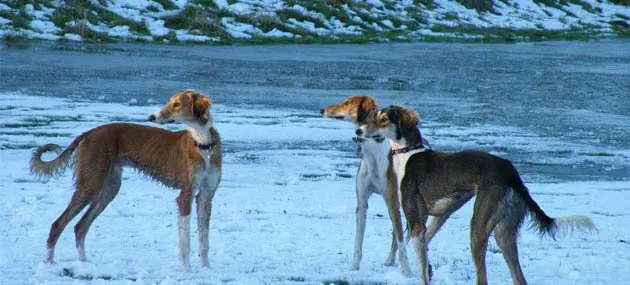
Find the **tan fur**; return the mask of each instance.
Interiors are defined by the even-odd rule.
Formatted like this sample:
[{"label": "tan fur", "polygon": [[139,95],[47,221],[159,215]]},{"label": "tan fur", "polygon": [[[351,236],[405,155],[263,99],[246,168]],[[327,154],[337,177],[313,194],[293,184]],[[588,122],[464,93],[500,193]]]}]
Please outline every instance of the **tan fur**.
[{"label": "tan fur", "polygon": [[372,97],[363,95],[355,95],[347,98],[342,102],[327,107],[321,110],[324,117],[342,119],[352,122],[356,124],[361,124],[365,123],[369,113],[379,111],[376,102]]},{"label": "tan fur", "polygon": [[[222,153],[219,134],[211,123],[212,118],[209,112],[212,100],[192,90],[187,90],[174,95],[162,110],[151,116],[150,120],[160,123],[177,122],[189,125],[190,130],[173,132],[161,128],[125,123],[113,123],[94,128],[77,137],[58,157],[51,161],[42,161],[41,156],[45,151],[60,151],[60,147],[53,144],[44,145],[35,151],[30,164],[32,173],[41,177],[47,178],[63,172],[74,152],[73,167],[75,171],[76,189],[67,208],[59,218],[52,224],[47,244],[48,252],[45,262],[53,262],[55,243],[66,226],[86,205],[91,206],[75,227],[75,234],[80,260],[85,260],[83,241],[91,224],[117,194],[121,184],[122,166],[129,166],[170,187],[180,189],[180,194],[177,199],[180,216],[190,216],[193,194],[197,188],[209,201],[203,201],[203,207],[208,209],[200,212],[205,215],[200,222],[209,222],[211,199],[220,180]],[[212,153],[208,159],[204,158],[205,153],[196,147],[193,134],[206,138],[211,138],[212,142],[197,142],[202,144],[213,143]],[[207,134],[195,134],[195,130],[203,129]],[[182,262],[186,271],[188,266],[184,256]],[[204,179],[212,180],[211,185],[207,185]],[[207,167],[205,160],[210,161]],[[207,255],[201,259],[207,259]]]}]

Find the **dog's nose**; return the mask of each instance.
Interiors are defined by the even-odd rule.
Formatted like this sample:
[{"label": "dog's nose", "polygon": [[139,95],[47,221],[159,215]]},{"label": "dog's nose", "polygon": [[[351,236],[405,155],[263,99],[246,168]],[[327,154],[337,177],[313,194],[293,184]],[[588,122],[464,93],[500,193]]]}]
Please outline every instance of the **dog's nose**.
[{"label": "dog's nose", "polygon": [[358,127],[355,131],[355,132],[356,135],[360,135],[364,132],[359,128]]},{"label": "dog's nose", "polygon": [[148,117],[148,121],[151,121],[152,122],[156,120],[156,116],[153,114],[152,114]]},{"label": "dog's nose", "polygon": [[326,110],[322,108],[320,111],[320,114],[323,115],[324,115],[325,111]]}]

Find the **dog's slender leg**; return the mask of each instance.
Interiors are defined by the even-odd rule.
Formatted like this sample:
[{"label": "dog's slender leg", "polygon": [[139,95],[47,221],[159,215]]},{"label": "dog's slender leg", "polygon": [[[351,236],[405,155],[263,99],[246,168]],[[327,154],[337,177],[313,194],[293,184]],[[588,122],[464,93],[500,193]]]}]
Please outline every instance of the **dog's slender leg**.
[{"label": "dog's slender leg", "polygon": [[398,249],[398,243],[396,238],[396,234],[393,229],[392,232],[392,239],[389,253],[387,257],[385,263],[384,261],[384,266],[394,266],[394,262],[396,257],[396,253]]},{"label": "dog's slender leg", "polygon": [[196,198],[197,208],[197,212],[199,237],[199,252],[201,259],[202,267],[209,267],[208,253],[209,249],[209,243],[208,239],[213,197],[219,182],[220,175],[214,171],[210,175],[209,179],[201,183],[199,193]]},{"label": "dog's slender leg", "polygon": [[430,284],[429,262],[428,259],[427,246],[425,234],[426,234],[426,227],[421,221],[417,221],[410,225],[410,228],[413,228],[411,235],[411,243],[413,248],[416,253],[420,277],[420,284]]},{"label": "dog's slender leg", "polygon": [[200,191],[196,198],[199,237],[199,252],[201,259],[202,267],[209,267],[208,253],[209,249],[209,226],[211,217],[212,205],[212,200],[220,181],[221,175],[220,171],[213,169],[205,183],[200,184]]},{"label": "dog's slender leg", "polygon": [[208,253],[209,249],[209,225],[211,213],[212,203],[212,197],[207,189],[200,191],[196,198],[197,208],[198,227],[199,235],[199,254],[201,258],[201,263],[202,267],[209,267]]},{"label": "dog's slender leg", "polygon": [[178,227],[179,229],[179,250],[180,260],[182,264],[183,270],[186,272],[190,272],[190,219],[192,199],[193,194],[192,187],[188,186],[181,189],[180,193],[176,200],[178,205],[179,211]]},{"label": "dog's slender leg", "polygon": [[[384,264],[386,266],[393,266],[396,257],[396,253],[398,249],[398,242],[397,235],[398,237],[397,228],[399,224],[402,231],[402,226],[400,220],[400,212],[398,212],[398,218],[396,219],[395,215],[392,209],[393,205],[391,205],[392,201],[391,194],[387,193],[391,196],[389,197],[384,197],[385,202],[387,207],[390,219],[392,223],[392,240],[390,250],[387,258]],[[397,225],[396,220],[399,220]],[[397,199],[395,203],[398,203]]]},{"label": "dog's slender leg", "polygon": [[87,211],[75,226],[75,239],[80,261],[86,261],[85,248],[85,238],[90,227],[93,222],[103,211],[111,201],[115,198],[119,191],[121,185],[122,173],[122,166],[118,165],[112,165],[99,192],[91,204]]},{"label": "dog's slender leg", "polygon": [[372,191],[371,190],[367,173],[363,173],[362,169],[360,166],[357,177],[357,187],[356,191],[357,195],[356,220],[356,231],[354,253],[354,258],[351,266],[351,270],[359,270],[359,268],[362,256],[362,248],[365,230],[369,197]]},{"label": "dog's slender leg", "polygon": [[85,155],[89,155],[88,148],[80,148],[75,156],[76,166],[76,189],[67,208],[57,220],[52,224],[47,244],[47,256],[44,261],[48,263],[53,261],[55,245],[60,235],[70,221],[84,209],[88,204],[92,203],[99,190],[101,189],[106,173],[101,172],[90,168],[81,167],[80,161]]},{"label": "dog's slender leg", "polygon": [[502,253],[510,271],[513,282],[513,284],[518,285],[523,285],[527,284],[520,266],[518,255],[517,242],[517,232],[518,228],[509,227],[501,221],[495,228],[494,232],[495,234],[495,239]]},{"label": "dog's slender leg", "polygon": [[[386,192],[389,196],[384,198],[391,222],[392,222],[392,240],[389,254],[384,264],[386,266],[393,266],[396,256],[396,252],[398,249],[397,231],[397,227],[396,218],[392,208],[398,205],[397,195],[393,196],[392,192],[397,192],[396,188],[390,186],[391,182],[385,187],[388,187],[388,192]],[[400,212],[398,212],[398,224],[401,224],[400,219]],[[391,200],[395,198],[396,205],[392,205],[393,200]],[[402,231],[402,224],[400,227]]]},{"label": "dog's slender leg", "polygon": [[397,249],[398,251],[399,261],[401,268],[402,274],[406,276],[413,276],[409,265],[405,243],[404,238],[404,234],[402,226],[402,220],[399,208],[398,190],[396,189],[396,185],[392,183],[388,183],[388,193],[389,197],[386,197],[386,202],[393,228],[392,237],[392,244],[390,253],[386,263],[390,262],[393,263]]},{"label": "dog's slender leg", "polygon": [[501,197],[502,189],[495,185],[489,185],[480,187],[476,198],[471,221],[471,248],[473,260],[476,268],[476,285],[487,285],[487,275],[485,261],[488,239],[497,221],[493,217],[496,213],[499,201]]},{"label": "dog's slender leg", "polygon": [[510,271],[513,282],[516,285],[525,285],[526,281],[520,265],[517,246],[517,237],[519,228],[526,214],[526,209],[524,204],[520,199],[515,197],[514,190],[508,189],[505,195],[499,205],[497,212],[502,214],[501,219],[495,227],[494,232],[496,242],[501,251]]},{"label": "dog's slender leg", "polygon": [[69,204],[62,214],[58,218],[51,226],[47,243],[47,252],[43,263],[52,263],[54,258],[54,249],[58,239],[62,232],[70,221],[84,209],[90,202],[82,193],[78,185],[77,189],[73,195]]},{"label": "dog's slender leg", "polygon": [[416,182],[412,179],[403,179],[400,192],[402,196],[402,206],[408,223],[412,246],[416,254],[420,279],[420,284],[430,285],[429,266],[426,237],[426,207],[423,199],[419,193]]}]

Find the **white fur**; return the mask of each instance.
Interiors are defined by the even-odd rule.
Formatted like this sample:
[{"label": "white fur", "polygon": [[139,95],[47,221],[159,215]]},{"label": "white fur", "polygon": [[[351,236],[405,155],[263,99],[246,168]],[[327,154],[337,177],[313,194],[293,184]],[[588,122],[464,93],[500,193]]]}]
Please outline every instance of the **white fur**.
[{"label": "white fur", "polygon": [[87,260],[85,250],[85,245],[84,247],[85,241],[83,240],[77,240],[77,247],[79,259],[81,261],[85,261]]},{"label": "white fur", "polygon": [[427,250],[427,244],[424,236],[423,235],[419,236],[413,237],[412,236],[411,241],[412,246],[417,254],[416,256],[419,270],[420,284],[427,285],[431,282],[429,280],[428,263],[429,265]]},{"label": "white fur", "polygon": [[190,125],[188,126],[188,130],[194,140],[200,144],[208,144],[212,143],[212,137],[210,133],[211,132],[209,132],[213,125],[211,118],[205,125],[200,125],[196,124]]},{"label": "white fur", "polygon": [[[407,162],[412,155],[419,153],[424,152],[428,150],[427,148],[421,148],[419,149],[411,150],[411,151],[404,153],[393,155],[393,168],[396,175],[398,188],[398,197],[400,202],[402,206],[402,198],[400,185],[405,175],[405,171]],[[399,149],[404,147],[390,139],[390,142],[392,149]]]},{"label": "white fur", "polygon": [[567,216],[554,218],[553,225],[554,230],[553,235],[555,238],[562,239],[566,237],[572,233],[578,231],[585,233],[590,233],[598,231],[591,219],[585,216],[578,215],[574,216]]},{"label": "white fur", "polygon": [[[378,142],[373,139],[366,139],[361,145],[363,155],[357,175],[357,188],[356,231],[354,253],[353,261],[351,266],[351,270],[358,270],[362,256],[362,251],[365,229],[368,204],[368,199],[373,192],[382,195],[386,200],[389,195],[387,171],[389,167],[389,163],[388,156],[392,148],[385,142]],[[393,264],[397,249],[402,274],[406,276],[411,276],[412,274],[409,264],[406,250],[404,240],[396,241],[396,247],[392,247],[385,264],[389,266]],[[391,205],[386,201],[389,208]],[[394,210],[399,212],[399,209]]]},{"label": "white fur", "polygon": [[46,253],[46,257],[43,262],[46,263],[52,263],[54,259],[54,248],[47,248]]},{"label": "white fur", "polygon": [[184,272],[191,272],[190,263],[190,215],[185,216],[179,216],[178,222],[179,234],[179,253]]}]

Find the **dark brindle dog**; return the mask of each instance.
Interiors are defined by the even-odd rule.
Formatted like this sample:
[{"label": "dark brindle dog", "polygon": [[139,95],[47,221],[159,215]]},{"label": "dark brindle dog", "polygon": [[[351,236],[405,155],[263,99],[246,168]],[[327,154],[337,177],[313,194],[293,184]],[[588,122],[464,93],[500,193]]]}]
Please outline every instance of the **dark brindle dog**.
[{"label": "dark brindle dog", "polygon": [[[415,112],[398,106],[391,106],[380,111],[375,122],[360,127],[357,131],[357,135],[364,137],[383,135],[390,139],[392,148],[394,169],[397,175],[401,204],[410,230],[411,240],[417,257],[421,284],[429,284],[429,274],[427,252],[427,244],[451,214],[476,195],[470,233],[472,254],[476,270],[476,284],[487,284],[485,258],[489,236],[494,231],[496,241],[508,265],[514,284],[526,284],[519,262],[517,247],[517,233],[526,215],[531,214],[532,223],[542,236],[548,235],[554,238],[559,234],[569,233],[575,230],[596,231],[595,226],[589,218],[582,216],[551,218],[543,211],[530,195],[513,164],[509,161],[485,152],[477,151],[465,151],[453,153],[443,153],[432,150],[422,144],[422,136],[417,126],[419,118]],[[425,223],[428,216],[435,216],[437,227],[427,229]]]}]

